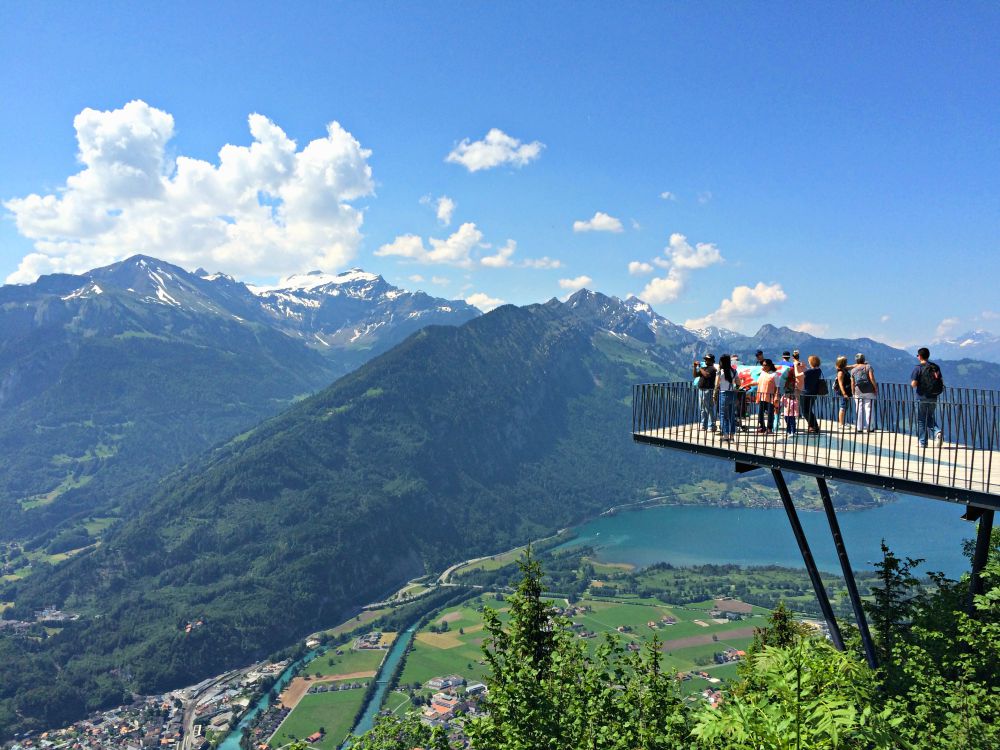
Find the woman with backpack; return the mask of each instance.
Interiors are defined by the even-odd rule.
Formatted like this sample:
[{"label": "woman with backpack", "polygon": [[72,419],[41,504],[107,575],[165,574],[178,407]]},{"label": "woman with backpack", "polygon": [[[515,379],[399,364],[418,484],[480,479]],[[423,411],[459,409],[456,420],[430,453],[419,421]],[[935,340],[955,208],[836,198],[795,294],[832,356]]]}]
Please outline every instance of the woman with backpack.
[{"label": "woman with backpack", "polygon": [[847,357],[842,355],[836,359],[836,376],[834,382],[834,391],[840,398],[840,403],[838,417],[838,422],[842,430],[845,428],[845,421],[853,394],[851,375],[847,363]]},{"label": "woman with backpack", "polygon": [[872,367],[868,364],[864,355],[859,352],[856,356],[856,363],[851,372],[851,377],[856,409],[856,433],[874,432],[872,417],[873,406],[877,396],[877,384]]}]

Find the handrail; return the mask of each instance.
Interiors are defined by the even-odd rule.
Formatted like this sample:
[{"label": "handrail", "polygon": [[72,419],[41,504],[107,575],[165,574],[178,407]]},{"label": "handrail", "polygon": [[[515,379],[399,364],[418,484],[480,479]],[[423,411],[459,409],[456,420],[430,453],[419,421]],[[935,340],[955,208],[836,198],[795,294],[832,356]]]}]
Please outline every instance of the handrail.
[{"label": "handrail", "polygon": [[914,394],[909,384],[881,383],[872,408],[873,431],[858,432],[852,427],[841,428],[838,422],[839,410],[846,405],[846,424],[853,427],[858,402],[835,394],[828,380],[829,395],[801,397],[800,413],[811,409],[821,430],[816,434],[806,433],[806,419],[800,415],[796,420],[798,434],[793,438],[786,436],[784,419],[768,425],[773,434],[758,431],[759,409],[755,393],[739,392],[737,405],[741,425],[732,441],[723,441],[717,434],[700,430],[701,405],[699,389],[689,382],[639,384],[633,387],[633,435],[638,441],[647,439],[705,447],[751,462],[754,456],[770,457],[797,464],[805,464],[983,494],[1000,495],[1000,479],[992,476],[994,459],[1000,460],[1000,391],[948,387],[931,410],[945,442],[939,445],[932,434],[925,434],[927,448],[919,446],[921,408],[925,417],[929,410]]}]

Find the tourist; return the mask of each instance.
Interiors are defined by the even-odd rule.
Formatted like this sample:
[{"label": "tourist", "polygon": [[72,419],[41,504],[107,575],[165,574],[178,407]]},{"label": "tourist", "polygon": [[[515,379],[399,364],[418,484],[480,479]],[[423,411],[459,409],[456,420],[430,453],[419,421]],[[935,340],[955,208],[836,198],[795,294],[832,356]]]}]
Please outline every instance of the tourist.
[{"label": "tourist", "polygon": [[799,406],[799,400],[794,388],[794,378],[790,378],[788,382],[791,386],[790,388],[786,385],[780,400],[780,406],[781,412],[784,417],[787,438],[795,438],[797,435],[797,419],[800,413]]},{"label": "tourist", "polygon": [[838,417],[838,423],[843,430],[846,426],[845,421],[849,410],[849,406],[853,395],[852,382],[846,356],[841,355],[836,359],[836,377],[834,383],[834,391],[840,398]]},{"label": "tourist", "polygon": [[931,436],[937,446],[943,445],[943,434],[936,420],[937,398],[944,390],[944,383],[939,366],[929,360],[929,348],[923,347],[917,351],[918,364],[911,374],[911,384],[918,398],[917,411],[917,435],[918,443],[921,448],[926,448],[928,436]]},{"label": "tourist", "polygon": [[714,401],[714,396],[717,373],[714,355],[710,353],[705,356],[703,363],[693,362],[693,375],[697,380],[697,386],[699,394],[700,418],[700,428],[703,431],[707,430],[716,431],[716,409]]},{"label": "tourist", "polygon": [[776,379],[776,367],[770,359],[764,359],[762,363],[762,371],[757,382],[757,389],[759,433],[773,434],[772,423],[775,411],[775,405],[778,400],[778,391]]},{"label": "tourist", "polygon": [[792,356],[790,351],[784,351],[782,354],[782,360],[776,365],[778,366],[793,367],[793,362],[790,356]]},{"label": "tourist", "polygon": [[873,406],[877,396],[877,384],[872,366],[866,362],[865,354],[859,353],[855,357],[856,363],[852,370],[851,375],[856,411],[856,432],[875,432],[872,419]]},{"label": "tourist", "polygon": [[721,435],[720,440],[724,442],[731,441],[735,433],[735,411],[738,386],[736,369],[733,365],[731,355],[723,354],[720,358],[716,383],[716,390],[718,394],[719,418]]},{"label": "tourist", "polygon": [[755,354],[757,365],[762,367],[765,361],[764,354],[762,350],[756,350]]},{"label": "tourist", "polygon": [[817,398],[821,395],[825,395],[823,392],[825,384],[820,366],[821,362],[820,357],[811,354],[808,358],[809,368],[804,371],[804,379],[802,393],[802,411],[807,423],[807,433],[815,434],[820,432],[815,412]]}]

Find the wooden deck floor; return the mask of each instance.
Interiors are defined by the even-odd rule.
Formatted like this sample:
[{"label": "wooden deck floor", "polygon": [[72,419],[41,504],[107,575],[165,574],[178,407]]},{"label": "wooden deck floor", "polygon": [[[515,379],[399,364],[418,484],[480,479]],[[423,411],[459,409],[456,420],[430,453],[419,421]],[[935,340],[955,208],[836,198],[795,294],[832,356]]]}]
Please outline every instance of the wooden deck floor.
[{"label": "wooden deck floor", "polygon": [[[637,441],[728,458],[744,463],[779,468],[830,478],[836,478],[939,498],[1000,508],[1000,452],[951,445],[920,447],[914,435],[879,430],[857,434],[853,428],[843,430],[836,422],[821,421],[819,435],[807,435],[803,428],[795,438],[787,437],[784,430],[771,435],[758,434],[755,423],[748,431],[739,431],[731,442],[722,441],[718,434],[702,430],[694,423],[633,433]],[[800,420],[800,429],[805,427],[804,420]]]}]

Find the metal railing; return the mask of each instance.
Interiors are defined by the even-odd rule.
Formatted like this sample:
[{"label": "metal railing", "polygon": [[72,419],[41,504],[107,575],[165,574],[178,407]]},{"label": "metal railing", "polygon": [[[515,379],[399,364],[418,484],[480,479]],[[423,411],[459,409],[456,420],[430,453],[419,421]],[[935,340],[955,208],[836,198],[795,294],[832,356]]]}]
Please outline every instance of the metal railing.
[{"label": "metal railing", "polygon": [[[791,409],[776,408],[776,416],[764,425],[755,392],[738,391],[735,400],[737,430],[730,441],[715,432],[701,429],[702,407],[700,390],[689,382],[636,385],[633,391],[633,435],[637,440],[683,444],[675,447],[706,448],[703,452],[722,454],[752,463],[754,457],[774,458],[789,464],[810,464],[819,476],[825,467],[894,481],[872,481],[877,486],[894,487],[900,482],[934,485],[937,495],[957,499],[943,490],[949,489],[1000,496],[1000,471],[996,480],[992,475],[993,462],[1000,463],[1000,392],[948,387],[932,408],[922,405],[908,384],[881,384],[871,406],[871,423],[858,432],[858,399],[837,396],[829,382],[829,395],[798,398],[794,438],[788,434],[784,417]],[[931,413],[944,441],[938,443],[932,430],[921,430],[921,418]],[[818,432],[808,432],[807,414],[812,411]],[[714,402],[714,424],[720,425],[718,402]],[[921,431],[927,445],[921,448]]]}]

